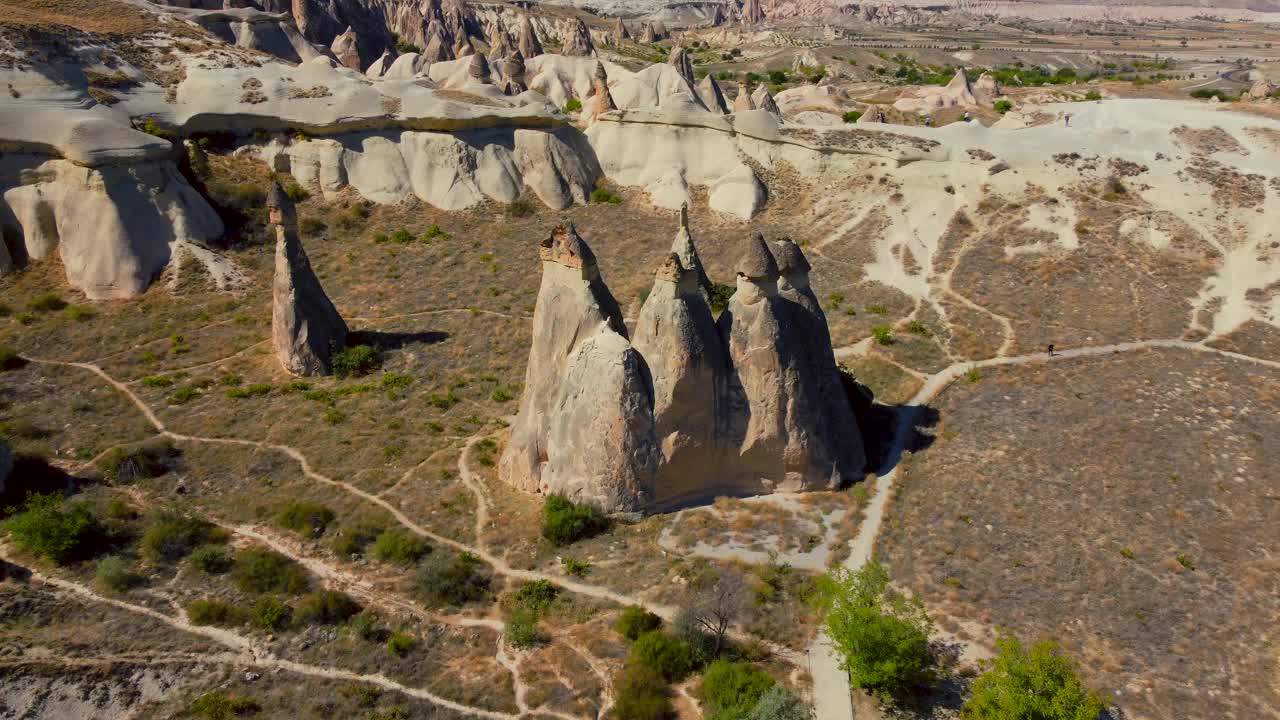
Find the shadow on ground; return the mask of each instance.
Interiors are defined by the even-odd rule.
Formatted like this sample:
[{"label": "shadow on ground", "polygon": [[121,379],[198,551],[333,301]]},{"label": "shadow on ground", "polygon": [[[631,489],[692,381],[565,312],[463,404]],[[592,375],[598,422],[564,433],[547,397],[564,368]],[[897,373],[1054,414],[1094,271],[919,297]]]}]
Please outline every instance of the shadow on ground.
[{"label": "shadow on ground", "polygon": [[348,345],[366,344],[381,351],[398,350],[410,345],[423,344],[434,344],[443,342],[449,338],[449,334],[445,332],[432,331],[409,333],[388,332],[365,330],[351,332],[348,337]]}]

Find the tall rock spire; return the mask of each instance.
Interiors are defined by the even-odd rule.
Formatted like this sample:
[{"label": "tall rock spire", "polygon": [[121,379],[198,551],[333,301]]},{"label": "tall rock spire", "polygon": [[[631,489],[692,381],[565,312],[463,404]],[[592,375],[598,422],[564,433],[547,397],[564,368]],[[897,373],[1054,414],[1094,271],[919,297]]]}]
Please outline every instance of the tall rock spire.
[{"label": "tall rock spire", "polygon": [[751,97],[749,85],[749,81],[744,80],[739,85],[738,94],[733,104],[733,112],[736,113],[756,109]]},{"label": "tall rock spire", "polygon": [[570,28],[562,44],[561,54],[567,56],[589,57],[595,53],[590,34],[585,22],[580,18],[575,18],[570,24]]},{"label": "tall rock spire", "polygon": [[669,55],[667,63],[675,68],[686,82],[692,92],[696,86],[696,82],[691,60],[686,50],[680,45],[673,47]]},{"label": "tall rock spire", "polygon": [[592,115],[597,117],[600,113],[618,109],[609,90],[607,74],[602,62],[597,61],[593,75],[592,84],[594,103]]},{"label": "tall rock spire", "polygon": [[544,50],[532,21],[528,15],[524,15],[521,21],[518,40],[518,49],[526,60],[544,54]]},{"label": "tall rock spire", "polygon": [[758,24],[764,22],[765,16],[761,2],[761,0],[744,0],[741,15],[741,20],[743,24]]},{"label": "tall rock spire", "polygon": [[631,39],[631,35],[625,24],[621,18],[618,18],[611,32],[611,37],[614,43],[621,43],[622,41]]},{"label": "tall rock spire", "polygon": [[693,274],[699,287],[706,296],[710,297],[713,288],[699,257],[689,225],[688,204],[684,203],[680,209],[679,220],[679,227],[671,251],[680,259],[682,267]]},{"label": "tall rock spire", "polygon": [[764,110],[781,120],[783,116],[781,111],[771,93],[770,93],[766,87],[757,108]]},{"label": "tall rock spire", "polygon": [[704,104],[710,111],[725,114],[729,114],[729,106],[719,84],[710,72],[697,87],[697,91]]},{"label": "tall rock spire", "polygon": [[285,369],[296,375],[318,375],[331,373],[331,353],[345,345],[348,328],[325,293],[313,271],[299,237],[297,216],[293,202],[287,197],[278,183],[274,183],[268,194],[269,222],[275,229],[277,238],[273,287],[272,340],[278,358]]}]

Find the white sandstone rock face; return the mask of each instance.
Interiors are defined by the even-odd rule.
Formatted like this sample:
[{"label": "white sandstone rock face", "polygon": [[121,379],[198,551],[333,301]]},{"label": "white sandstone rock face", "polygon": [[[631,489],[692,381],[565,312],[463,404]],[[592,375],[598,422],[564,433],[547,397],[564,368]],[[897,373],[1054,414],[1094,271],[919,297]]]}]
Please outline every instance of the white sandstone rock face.
[{"label": "white sandstone rock face", "polygon": [[299,237],[296,210],[277,182],[268,193],[269,220],[275,230],[277,238],[273,286],[272,341],[278,359],[285,370],[296,375],[323,375],[331,373],[331,353],[344,347],[348,330],[345,323],[325,293],[313,271]]},{"label": "white sandstone rock face", "polygon": [[710,206],[713,210],[744,220],[749,220],[763,205],[766,199],[766,190],[749,166],[741,164],[732,171],[718,179],[712,184],[709,199]]},{"label": "white sandstone rock face", "polygon": [[[960,68],[946,87],[933,87],[915,88],[905,91],[894,104],[895,108],[904,112],[914,112],[925,113],[935,110],[956,107],[977,107],[979,102],[963,68]],[[995,87],[994,77],[983,85],[984,95],[994,91]]]},{"label": "white sandstone rock face", "polygon": [[[626,332],[619,307],[600,277],[595,258],[586,244],[572,227],[559,226],[540,245],[543,273],[533,319],[533,340],[518,414],[499,464],[500,478],[518,488],[532,492],[558,492],[557,488],[544,482],[543,471],[550,459],[549,426],[556,408],[562,401],[562,385],[569,367],[569,360],[580,340],[606,331],[621,335]],[[566,476],[568,464],[562,464],[561,480],[580,488],[581,480]],[[607,350],[611,343],[601,340],[601,351]]]},{"label": "white sandstone rock face", "polygon": [[709,73],[698,86],[697,91],[704,104],[710,111],[725,114],[729,114],[729,107],[723,92],[713,74]]},{"label": "white sandstone rock face", "polygon": [[698,257],[683,209],[680,231],[637,318],[634,336],[629,344],[615,302],[599,277],[592,252],[572,229],[558,228],[542,247],[544,273],[535,312],[533,341],[520,408],[500,464],[500,478],[520,489],[567,495],[607,511],[664,511],[723,495],[751,495],[775,491],[830,489],[860,476],[865,462],[860,435],[838,377],[825,318],[808,286],[808,264],[795,243],[780,243],[783,273],[766,243],[757,235],[739,266],[739,291],[718,325],[711,316]]}]

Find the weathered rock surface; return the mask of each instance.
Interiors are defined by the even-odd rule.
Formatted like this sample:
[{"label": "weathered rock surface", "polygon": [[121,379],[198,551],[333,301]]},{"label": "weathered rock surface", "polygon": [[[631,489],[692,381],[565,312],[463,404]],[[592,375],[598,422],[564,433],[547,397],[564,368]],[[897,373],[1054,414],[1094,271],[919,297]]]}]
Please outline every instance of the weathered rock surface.
[{"label": "weathered rock surface", "polygon": [[751,94],[746,82],[739,84],[738,93],[733,104],[733,112],[736,113],[757,109],[752,99]]},{"label": "weathered rock surface", "polygon": [[299,237],[296,210],[278,183],[274,183],[268,194],[269,221],[276,233],[275,273],[273,283],[272,342],[281,365],[289,372],[296,375],[322,375],[331,373],[331,353],[344,347],[348,330],[346,324],[324,291],[310,264]]},{"label": "weathered rock surface", "polygon": [[703,103],[710,111],[725,114],[729,114],[729,107],[723,92],[713,74],[709,73],[696,88]]},{"label": "weathered rock surface", "polygon": [[361,71],[361,61],[359,53],[358,42],[354,29],[349,26],[343,34],[336,37],[330,47],[331,52],[339,64],[350,69],[357,71]]},{"label": "weathered rock surface", "polygon": [[530,18],[527,15],[522,18],[519,31],[518,44],[518,48],[521,53],[527,60],[543,54],[545,52]]},{"label": "weathered rock surface", "polygon": [[[895,108],[902,111],[924,113],[936,110],[955,107],[977,107],[979,102],[963,68],[959,68],[948,86],[915,88],[904,92],[894,104]],[[993,77],[983,91],[989,93],[994,82]]]},{"label": "weathered rock surface", "polygon": [[629,344],[615,302],[599,277],[594,256],[572,228],[558,228],[542,246],[543,278],[534,315],[534,336],[520,408],[500,464],[500,477],[521,489],[564,494],[610,511],[667,510],[720,496],[832,488],[860,476],[865,460],[857,426],[840,384],[825,318],[808,286],[808,265],[795,243],[781,242],[782,270],[762,237],[756,235],[739,265],[738,293],[717,326],[708,305],[697,253],[682,210],[680,231],[637,318],[634,336]]},{"label": "weathered rock surface", "polygon": [[570,27],[562,43],[561,54],[570,57],[586,57],[594,55],[595,51],[588,28],[582,19],[578,18],[570,23]]},{"label": "weathered rock surface", "polygon": [[742,7],[740,20],[744,24],[758,24],[764,22],[765,16],[761,0],[745,0]]}]

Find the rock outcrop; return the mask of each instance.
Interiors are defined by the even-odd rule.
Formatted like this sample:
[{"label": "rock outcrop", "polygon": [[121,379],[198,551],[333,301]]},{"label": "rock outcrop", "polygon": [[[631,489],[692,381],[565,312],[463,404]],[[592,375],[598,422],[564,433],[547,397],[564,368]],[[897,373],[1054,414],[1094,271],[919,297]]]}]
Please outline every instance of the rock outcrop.
[{"label": "rock outcrop", "polygon": [[977,102],[982,105],[992,105],[1002,92],[997,79],[989,73],[984,72],[972,87],[972,91]]},{"label": "rock outcrop", "polygon": [[560,55],[572,57],[588,57],[594,55],[595,51],[588,28],[582,18],[577,18],[570,23],[570,27],[563,41]]},{"label": "rock outcrop", "polygon": [[641,43],[649,44],[656,43],[659,39],[651,23],[643,23],[640,39]]},{"label": "rock outcrop", "polygon": [[603,63],[597,61],[592,81],[593,101],[592,116],[597,116],[602,113],[618,109],[609,89],[607,74]]},{"label": "rock outcrop", "polygon": [[773,115],[778,119],[782,119],[783,115],[781,110],[770,92],[766,88],[757,106],[758,108],[766,111]]},{"label": "rock outcrop", "polygon": [[734,101],[732,109],[734,113],[742,112],[756,109],[755,105],[752,99],[748,83],[744,81],[738,86],[738,94]]},{"label": "rock outcrop", "polygon": [[610,35],[615,44],[631,39],[631,35],[625,24],[621,18],[618,18],[615,23]]},{"label": "rock outcrop", "polygon": [[296,375],[321,375],[331,373],[331,354],[344,346],[348,330],[346,324],[325,293],[311,267],[298,233],[298,222],[295,208],[278,183],[274,183],[267,197],[270,224],[274,227],[277,237],[273,289],[272,340],[278,359],[287,371]]},{"label": "rock outcrop", "polygon": [[541,55],[545,52],[530,18],[527,15],[522,18],[519,31],[518,42],[518,48],[520,52],[526,60]]},{"label": "rock outcrop", "polygon": [[1280,89],[1274,84],[1270,82],[1264,77],[1260,77],[1253,84],[1247,94],[1248,98],[1254,100],[1262,100],[1272,96]]},{"label": "rock outcrop", "polygon": [[472,81],[483,84],[490,84],[492,81],[489,64],[484,55],[479,52],[473,55],[469,64],[468,74]]},{"label": "rock outcrop", "polygon": [[704,104],[710,111],[725,114],[729,114],[729,106],[722,90],[714,75],[710,73],[697,85],[697,91]]},{"label": "rock outcrop", "polygon": [[572,228],[558,227],[542,245],[543,276],[533,320],[533,340],[520,409],[499,466],[501,479],[523,490],[563,494],[608,511],[668,510],[720,496],[834,488],[861,475],[865,460],[860,436],[837,372],[825,318],[808,284],[808,265],[798,247],[786,240],[777,246],[779,261],[761,236],[754,237],[738,267],[738,292],[718,323],[713,318],[705,291],[708,284],[688,227],[687,209],[682,209],[680,230],[639,313],[633,336],[629,342],[615,301],[599,276],[594,255]]},{"label": "rock outcrop", "polygon": [[655,36],[659,41],[667,38],[671,35],[662,20],[657,20],[652,25],[652,29]]},{"label": "rock outcrop", "polygon": [[765,21],[765,16],[761,0],[745,0],[742,7],[740,19],[743,24],[759,24]]},{"label": "rock outcrop", "polygon": [[441,29],[438,25],[434,25],[422,55],[425,61],[432,63],[454,60],[455,56],[451,45],[445,38]]},{"label": "rock outcrop", "polygon": [[[977,107],[979,102],[963,68],[960,68],[946,87],[931,87],[917,88],[905,91],[894,104],[895,108],[904,112],[926,113],[935,110],[957,107]],[[994,84],[994,77],[989,84]]]},{"label": "rock outcrop", "polygon": [[679,73],[685,80],[692,91],[696,86],[696,81],[693,69],[692,63],[686,50],[680,45],[673,47],[669,55],[667,63],[676,68]]},{"label": "rock outcrop", "polygon": [[359,52],[358,39],[353,28],[349,26],[344,33],[336,37],[330,47],[330,51],[340,65],[358,71],[362,70]]},{"label": "rock outcrop", "polygon": [[527,90],[526,77],[526,68],[523,56],[517,49],[502,62],[500,66],[504,93],[508,95],[516,95]]}]

